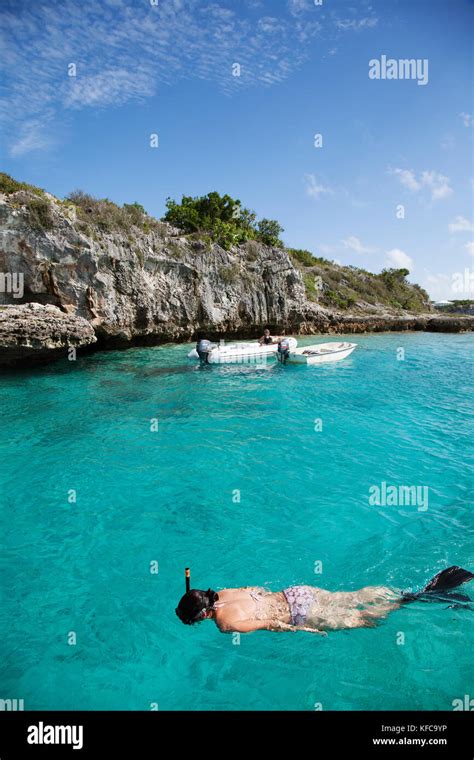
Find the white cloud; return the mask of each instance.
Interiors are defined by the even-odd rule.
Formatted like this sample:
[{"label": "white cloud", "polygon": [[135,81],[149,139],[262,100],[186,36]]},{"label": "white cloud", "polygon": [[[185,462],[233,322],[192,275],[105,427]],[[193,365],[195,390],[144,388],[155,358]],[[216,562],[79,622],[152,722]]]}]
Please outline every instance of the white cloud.
[{"label": "white cloud", "polygon": [[[351,8],[350,10],[354,14],[353,18],[342,18],[332,15],[331,21],[337,29],[344,31],[358,31],[375,27],[379,20],[374,16],[356,16],[356,10]],[[325,18],[324,9],[324,4],[319,7],[315,7],[315,0],[287,0],[287,7],[290,15],[301,19],[302,15],[307,18],[312,14],[314,16],[319,14],[318,18]],[[371,12],[372,8],[368,7],[367,12]]]},{"label": "white cloud", "polygon": [[352,250],[360,254],[368,254],[373,253],[377,250],[370,247],[364,246],[358,238],[354,236],[349,236],[349,237],[341,241],[345,248]]},{"label": "white cloud", "polygon": [[431,196],[432,201],[443,199],[451,195],[453,191],[451,187],[449,178],[433,170],[425,170],[417,177],[415,171],[405,169],[395,168],[390,172],[397,176],[401,184],[412,192],[417,193],[424,189],[428,190]]},{"label": "white cloud", "polygon": [[131,72],[124,69],[110,69],[93,76],[86,76],[72,79],[70,90],[65,97],[65,105],[72,107],[119,105],[125,103],[132,98],[139,99],[151,96],[154,91],[154,82],[150,72],[137,70]]},{"label": "white cloud", "polygon": [[459,115],[462,120],[465,127],[469,127],[474,126],[474,116],[471,114],[465,113],[463,112],[459,114]]},{"label": "white cloud", "polygon": [[374,17],[364,17],[360,19],[336,19],[336,27],[342,30],[354,30],[358,31],[362,29],[375,27],[378,23],[378,19]]},{"label": "white cloud", "polygon": [[[287,80],[310,56],[315,35],[319,34],[321,18],[310,1],[293,0],[294,16],[284,12],[261,13],[261,20],[250,19],[238,2],[224,8],[216,2],[203,3],[199,0],[171,0],[152,6],[149,2],[135,3],[124,0],[62,0],[60,12],[49,2],[0,4],[0,24],[5,33],[2,48],[2,79],[7,96],[0,106],[0,128],[8,150],[16,156],[40,149],[56,140],[64,121],[67,125],[72,110],[119,106],[129,102],[141,102],[151,97],[161,88],[186,79],[199,79],[211,82],[228,96],[246,87],[269,87]],[[35,123],[37,128],[18,135],[18,125]],[[241,64],[241,77],[231,75],[233,62]],[[55,129],[47,129],[46,113],[52,113]],[[77,77],[68,76],[68,67],[73,62],[77,68]],[[256,13],[261,4],[253,0],[250,4]]]},{"label": "white cloud", "polygon": [[421,185],[416,179],[414,172],[410,170],[405,170],[397,168],[391,172],[398,176],[399,180],[402,185],[415,192],[421,189]]},{"label": "white cloud", "polygon": [[283,27],[283,23],[279,19],[272,17],[263,17],[258,20],[257,26],[262,32],[269,33],[273,33],[282,31]]},{"label": "white cloud", "polygon": [[389,266],[399,268],[406,268],[410,270],[410,271],[414,269],[414,264],[412,259],[403,251],[396,248],[386,252],[386,261]]},{"label": "white cloud", "polygon": [[317,199],[323,194],[331,194],[332,192],[330,188],[326,187],[321,184],[318,184],[315,174],[305,174],[304,179],[306,183],[306,194],[313,198]]},{"label": "white cloud", "polygon": [[307,11],[311,7],[310,0],[288,0],[288,3],[287,3],[290,14],[295,15],[299,15]]},{"label": "white cloud", "polygon": [[460,215],[458,215],[453,222],[449,223],[449,228],[450,232],[459,232],[468,231],[466,232],[474,231],[474,225],[472,222]]},{"label": "white cloud", "polygon": [[464,247],[471,256],[474,256],[474,242],[467,242]]},{"label": "white cloud", "polygon": [[452,284],[452,277],[446,274],[440,273],[432,273],[426,270],[424,276],[420,284],[427,290],[431,298],[436,301],[441,300],[450,300],[452,297],[452,292],[451,288]]},{"label": "white cloud", "polygon": [[315,37],[322,29],[322,24],[317,21],[307,21],[298,20],[295,25],[295,29],[297,34],[298,41],[301,43],[307,43],[311,39]]},{"label": "white cloud", "polygon": [[323,256],[327,257],[333,254],[337,249],[333,246],[325,244],[318,244],[317,247],[317,251],[323,255]]},{"label": "white cloud", "polygon": [[444,198],[452,194],[452,189],[449,184],[449,178],[433,171],[422,171],[422,185],[428,187],[431,192],[432,200],[436,200]]},{"label": "white cloud", "polygon": [[22,124],[18,131],[18,133],[12,141],[10,147],[10,155],[14,158],[20,157],[32,151],[48,149],[52,143],[50,132],[48,132],[49,120],[46,116],[44,120],[29,120]]}]

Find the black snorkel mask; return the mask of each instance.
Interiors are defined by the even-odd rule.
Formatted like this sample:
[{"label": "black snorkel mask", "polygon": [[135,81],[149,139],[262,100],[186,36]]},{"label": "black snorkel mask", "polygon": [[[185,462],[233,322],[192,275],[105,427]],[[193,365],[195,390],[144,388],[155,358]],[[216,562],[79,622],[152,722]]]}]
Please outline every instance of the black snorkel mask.
[{"label": "black snorkel mask", "polygon": [[185,594],[181,599],[178,606],[174,611],[184,624],[191,625],[197,623],[206,618],[209,611],[213,609],[213,605],[219,596],[209,588],[207,592],[195,589],[191,591],[190,580],[190,568],[185,568]]}]

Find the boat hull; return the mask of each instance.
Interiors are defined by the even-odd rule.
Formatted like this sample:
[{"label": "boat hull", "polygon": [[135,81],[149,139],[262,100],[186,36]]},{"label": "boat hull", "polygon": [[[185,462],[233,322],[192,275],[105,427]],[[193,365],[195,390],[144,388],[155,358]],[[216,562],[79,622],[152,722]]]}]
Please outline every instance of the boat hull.
[{"label": "boat hull", "polygon": [[[255,342],[247,343],[224,344],[216,347],[209,353],[209,364],[245,364],[249,363],[264,364],[267,360],[275,358],[278,348],[277,344],[263,345],[262,346]],[[188,354],[189,359],[200,360],[196,349],[192,349]],[[289,338],[291,350],[297,349],[297,341],[293,338]]]},{"label": "boat hull", "polygon": [[296,349],[291,351],[286,363],[305,365],[312,365],[337,362],[346,358],[353,352],[357,345],[352,343],[335,343],[317,344]]}]

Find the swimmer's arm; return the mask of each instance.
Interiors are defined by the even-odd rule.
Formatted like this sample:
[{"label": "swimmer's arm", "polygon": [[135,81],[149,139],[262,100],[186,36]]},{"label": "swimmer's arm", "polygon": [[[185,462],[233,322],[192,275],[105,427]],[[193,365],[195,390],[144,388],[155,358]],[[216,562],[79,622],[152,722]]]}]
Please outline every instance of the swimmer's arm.
[{"label": "swimmer's arm", "polygon": [[293,632],[302,631],[308,632],[313,634],[317,634],[327,636],[326,632],[318,629],[312,628],[306,626],[300,625],[295,626],[283,623],[279,621],[268,621],[271,622],[271,626],[268,630],[277,631],[289,631]]},{"label": "swimmer's arm", "polygon": [[268,623],[271,621],[261,620],[241,620],[233,623],[223,624],[219,626],[220,631],[226,633],[249,633],[255,631],[268,629]]},{"label": "swimmer's arm", "polygon": [[303,626],[294,626],[278,621],[269,619],[267,620],[246,620],[238,621],[231,625],[221,628],[221,632],[229,632],[248,633],[259,630],[267,630],[277,632],[279,631],[284,632],[290,631],[291,632],[303,631],[324,635],[328,635],[323,631]]}]

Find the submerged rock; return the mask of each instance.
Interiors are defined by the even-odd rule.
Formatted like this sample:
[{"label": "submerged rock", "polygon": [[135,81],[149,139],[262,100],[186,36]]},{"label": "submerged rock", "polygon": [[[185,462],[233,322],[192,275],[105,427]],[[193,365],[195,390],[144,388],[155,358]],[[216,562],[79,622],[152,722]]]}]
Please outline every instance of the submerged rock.
[{"label": "submerged rock", "polygon": [[96,340],[93,328],[85,319],[63,313],[57,307],[49,305],[33,304],[0,306],[0,366],[9,367],[28,366],[67,357],[71,349],[76,349],[93,344]]}]

